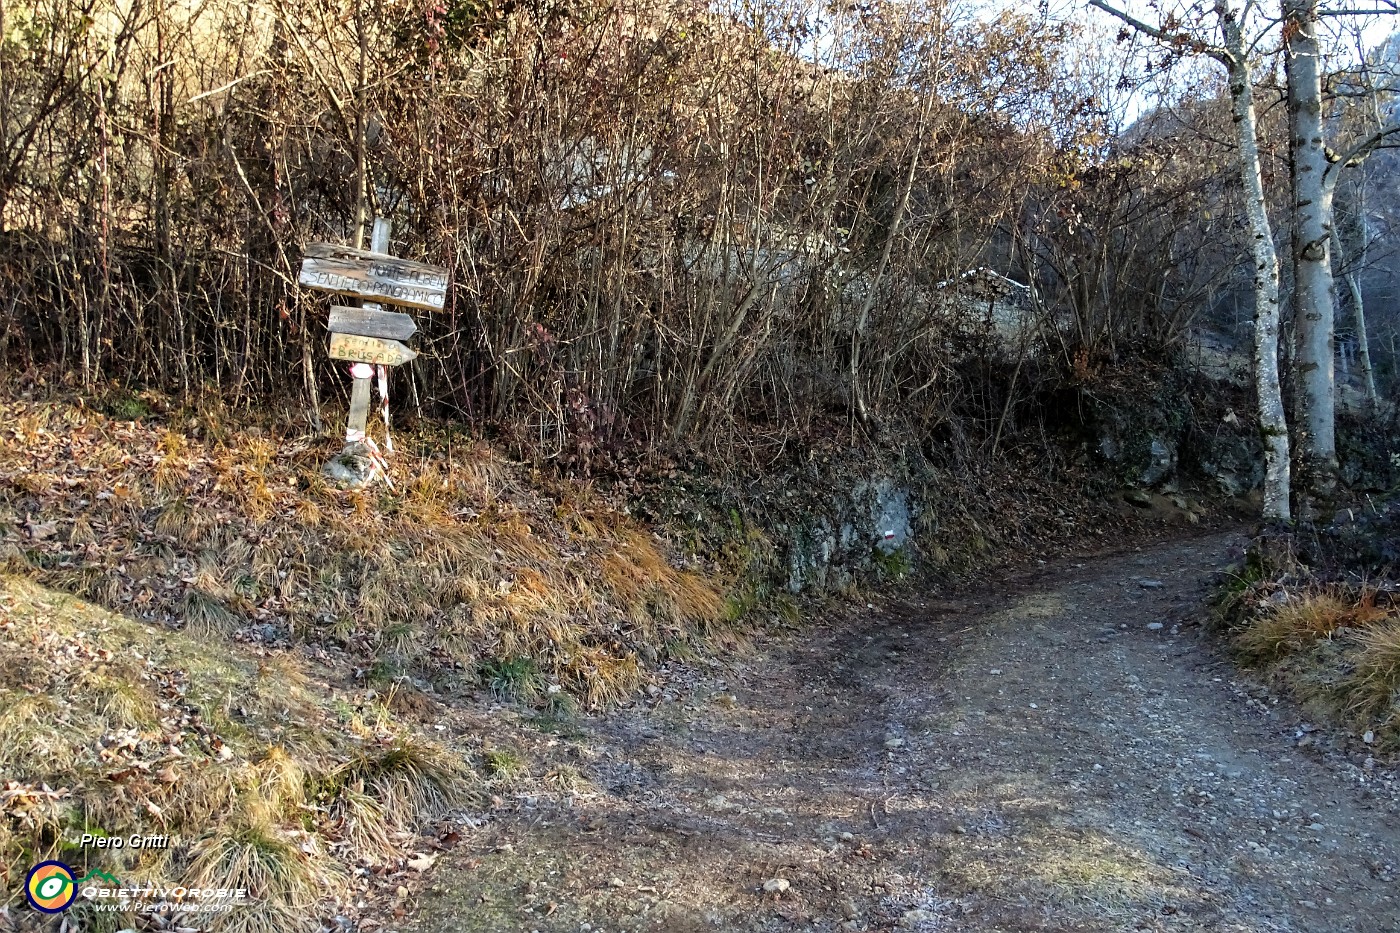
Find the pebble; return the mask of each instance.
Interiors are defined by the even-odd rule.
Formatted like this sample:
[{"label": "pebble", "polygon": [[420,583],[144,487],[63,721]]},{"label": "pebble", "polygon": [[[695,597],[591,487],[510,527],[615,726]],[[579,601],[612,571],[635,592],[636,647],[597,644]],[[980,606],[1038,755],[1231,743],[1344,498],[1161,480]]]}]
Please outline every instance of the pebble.
[{"label": "pebble", "polygon": [[1165,584],[1161,581],[1148,579],[1139,580],[1139,586],[1145,589],[1155,590],[1164,588]]},{"label": "pebble", "polygon": [[1160,630],[1164,628],[1164,624],[1160,622],[1153,622],[1147,624],[1146,628],[1152,631],[1156,631]]}]

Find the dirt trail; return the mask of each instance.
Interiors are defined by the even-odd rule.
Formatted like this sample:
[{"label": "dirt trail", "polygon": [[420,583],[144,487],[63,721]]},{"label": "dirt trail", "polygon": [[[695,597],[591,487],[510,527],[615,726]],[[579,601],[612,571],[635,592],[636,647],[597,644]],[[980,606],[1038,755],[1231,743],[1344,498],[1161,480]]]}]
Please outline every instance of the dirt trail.
[{"label": "dirt trail", "polygon": [[675,677],[670,692],[647,705],[587,723],[587,733],[558,739],[557,752],[574,760],[594,792],[524,798],[445,857],[412,927],[419,931],[841,930],[1020,931],[1037,930],[1400,931],[1400,802],[1392,775],[1313,742],[1297,712],[1242,681],[1198,626],[1208,574],[1223,563],[1229,537],[1212,536],[1085,562],[1069,561],[998,582],[960,601],[909,601],[858,614],[730,666]]}]

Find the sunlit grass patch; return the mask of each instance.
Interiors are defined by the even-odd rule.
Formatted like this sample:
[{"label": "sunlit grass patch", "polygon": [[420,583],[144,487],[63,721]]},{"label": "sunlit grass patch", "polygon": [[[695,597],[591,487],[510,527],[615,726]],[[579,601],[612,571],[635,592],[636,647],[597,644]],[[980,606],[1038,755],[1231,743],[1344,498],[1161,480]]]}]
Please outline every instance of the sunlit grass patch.
[{"label": "sunlit grass patch", "polygon": [[481,665],[481,678],[488,686],[492,692],[504,698],[531,700],[542,694],[544,687],[543,680],[534,661],[526,657],[508,657],[488,660]]},{"label": "sunlit grass patch", "polygon": [[[261,931],[301,929],[313,915],[315,904],[339,890],[345,869],[334,845],[367,850],[379,861],[393,856],[421,825],[471,801],[478,780],[460,758],[405,728],[387,709],[375,707],[371,724],[341,716],[334,700],[291,652],[250,656],[218,637],[199,638],[118,616],[21,578],[0,578],[0,766],[6,792],[0,800],[0,873],[12,877],[37,859],[62,856],[82,872],[98,866],[122,875],[194,886],[245,884],[257,902],[228,916],[226,929]],[[81,832],[170,834],[171,849],[137,853],[76,849]]]},{"label": "sunlit grass patch", "polygon": [[497,781],[507,781],[518,776],[524,771],[526,766],[525,761],[519,754],[508,749],[498,749],[487,749],[482,753],[483,769],[488,776]]},{"label": "sunlit grass patch", "polygon": [[1247,621],[1235,635],[1235,644],[1246,659],[1256,663],[1268,663],[1305,648],[1318,640],[1330,638],[1343,629],[1364,629],[1387,618],[1391,611],[1377,605],[1377,591],[1364,589],[1358,592],[1339,587],[1305,591],[1260,611]]},{"label": "sunlit grass patch", "polygon": [[1168,875],[1159,867],[1118,845],[1099,839],[1077,838],[1060,840],[1060,845],[1039,847],[1034,858],[1035,872],[1042,880],[1068,894],[1099,900],[1127,903],[1141,899],[1146,889],[1162,886]]}]

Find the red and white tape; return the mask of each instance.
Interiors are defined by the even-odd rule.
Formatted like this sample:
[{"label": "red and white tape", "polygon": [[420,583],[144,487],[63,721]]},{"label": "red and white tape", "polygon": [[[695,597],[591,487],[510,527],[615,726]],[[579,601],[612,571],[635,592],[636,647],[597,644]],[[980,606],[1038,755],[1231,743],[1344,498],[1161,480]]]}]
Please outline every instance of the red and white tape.
[{"label": "red and white tape", "polygon": [[382,364],[377,366],[378,374],[378,386],[381,399],[381,409],[385,427],[385,448],[388,454],[392,455],[394,450],[390,428],[390,420],[388,386],[388,367]]}]

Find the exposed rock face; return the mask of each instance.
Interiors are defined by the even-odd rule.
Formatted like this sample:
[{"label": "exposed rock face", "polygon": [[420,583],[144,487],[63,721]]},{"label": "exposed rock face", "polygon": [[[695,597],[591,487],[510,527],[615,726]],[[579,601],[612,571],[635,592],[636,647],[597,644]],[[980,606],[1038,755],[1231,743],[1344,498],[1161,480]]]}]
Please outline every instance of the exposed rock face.
[{"label": "exposed rock face", "polygon": [[1181,374],[1170,374],[1146,391],[1101,392],[1086,397],[1083,412],[1092,448],[1100,459],[1112,467],[1125,485],[1171,491],[1185,478],[1204,480],[1226,497],[1240,497],[1260,487],[1264,477],[1263,451],[1256,429],[1211,395],[1210,386],[1190,385]]},{"label": "exposed rock face", "polygon": [[1146,487],[1163,486],[1175,478],[1178,468],[1179,433],[1169,425],[1157,425],[1128,418],[1115,417],[1096,426],[1098,435],[1096,449],[1100,458],[1116,468],[1124,483]]},{"label": "exposed rock face", "polygon": [[1341,465],[1341,479],[1351,491],[1371,494],[1386,493],[1400,489],[1400,409],[1378,407],[1357,412],[1344,412],[1338,422],[1338,453]]},{"label": "exposed rock face", "polygon": [[1245,435],[1238,433],[1222,433],[1211,436],[1196,437],[1193,441],[1194,467],[1201,476],[1212,481],[1223,495],[1233,497],[1240,496],[1260,487],[1264,478],[1264,466],[1261,446]]},{"label": "exposed rock face", "polygon": [[1177,464],[1177,446],[1174,440],[1155,436],[1148,441],[1147,462],[1140,473],[1139,482],[1145,486],[1156,486],[1175,474]]},{"label": "exposed rock face", "polygon": [[909,488],[901,481],[889,476],[878,476],[854,483],[846,494],[833,497],[824,513],[816,514],[806,527],[789,528],[788,549],[789,561],[788,590],[795,593],[811,588],[826,589],[841,586],[850,581],[852,569],[869,564],[876,554],[886,564],[897,565],[899,557],[909,545],[918,508],[912,501]]}]

